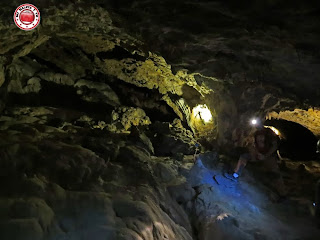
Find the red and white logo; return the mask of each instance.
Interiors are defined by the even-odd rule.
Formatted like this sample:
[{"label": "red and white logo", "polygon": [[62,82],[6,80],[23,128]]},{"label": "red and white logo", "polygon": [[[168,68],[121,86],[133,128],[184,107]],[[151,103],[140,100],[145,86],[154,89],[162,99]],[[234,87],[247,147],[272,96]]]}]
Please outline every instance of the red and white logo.
[{"label": "red and white logo", "polygon": [[39,11],[34,5],[30,4],[22,4],[15,10],[14,17],[14,21],[17,27],[18,27],[23,30],[27,30],[25,31],[31,30],[35,28],[39,25],[40,21],[40,13]]}]

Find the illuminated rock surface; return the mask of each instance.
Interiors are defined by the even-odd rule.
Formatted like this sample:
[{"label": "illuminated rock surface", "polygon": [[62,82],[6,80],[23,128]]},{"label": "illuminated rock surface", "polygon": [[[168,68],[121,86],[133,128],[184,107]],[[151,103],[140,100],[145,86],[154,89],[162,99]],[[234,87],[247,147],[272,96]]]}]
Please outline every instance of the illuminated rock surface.
[{"label": "illuminated rock surface", "polygon": [[[0,223],[1,239],[63,240],[112,239],[118,240],[140,239],[153,240],[174,239],[290,239],[294,240],[319,239],[320,234],[315,221],[311,216],[315,182],[320,178],[320,166],[315,154],[303,154],[295,159],[281,158],[281,168],[290,198],[284,203],[275,203],[276,196],[255,170],[254,166],[248,166],[241,181],[236,184],[222,177],[222,173],[238,159],[235,148],[247,141],[246,134],[251,131],[249,123],[252,117],[288,120],[300,124],[310,131],[313,140],[299,139],[308,144],[314,144],[306,151],[314,152],[316,137],[320,137],[319,99],[320,95],[319,26],[319,5],[316,0],[308,4],[296,1],[251,1],[241,4],[236,1],[128,0],[60,1],[29,1],[39,7],[42,23],[33,31],[23,32],[12,23],[13,10],[22,2],[4,0],[0,8]],[[207,153],[201,155],[202,163],[193,164],[193,155],[198,141]],[[286,133],[279,127],[281,135]],[[242,136],[241,141],[235,137]]]}]

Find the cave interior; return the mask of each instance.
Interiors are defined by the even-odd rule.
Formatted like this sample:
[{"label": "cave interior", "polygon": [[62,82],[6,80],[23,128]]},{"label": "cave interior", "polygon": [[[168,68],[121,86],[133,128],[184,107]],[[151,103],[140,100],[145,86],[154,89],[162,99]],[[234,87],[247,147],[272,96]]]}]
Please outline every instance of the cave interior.
[{"label": "cave interior", "polygon": [[[210,240],[316,240],[320,238],[320,1],[276,0],[199,0],[195,1],[177,0],[68,0],[64,1],[48,0],[28,1],[39,9],[42,22],[30,32],[19,29],[12,18],[15,9],[25,2],[18,0],[4,0],[0,9],[0,240],[5,240]],[[272,161],[247,162],[238,179],[229,178],[240,157],[254,146],[252,139],[258,123],[264,128],[273,130],[277,145],[274,155],[276,170],[268,171],[262,167]]]}]

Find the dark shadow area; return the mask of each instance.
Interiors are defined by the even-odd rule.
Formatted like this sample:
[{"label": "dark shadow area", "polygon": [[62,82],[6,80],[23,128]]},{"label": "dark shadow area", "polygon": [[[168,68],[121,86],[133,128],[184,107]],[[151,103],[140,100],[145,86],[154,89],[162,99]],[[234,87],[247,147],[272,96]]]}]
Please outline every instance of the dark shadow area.
[{"label": "dark shadow area", "polygon": [[[159,93],[158,89],[150,89],[136,86],[118,79],[114,79],[108,82],[111,88],[116,92],[118,96],[121,101],[122,105],[142,108],[145,112],[152,122],[158,121],[165,122],[172,122],[176,118],[178,118],[177,114],[173,110],[172,108],[168,106],[166,102],[162,99],[163,95]],[[98,78],[104,77],[101,73]]]},{"label": "dark shadow area", "polygon": [[66,72],[55,64],[40,57],[34,54],[30,53],[27,57],[31,58],[30,59],[34,60],[40,64],[44,66],[45,66],[52,71],[56,72],[57,73],[66,74]]},{"label": "dark shadow area", "polygon": [[132,58],[137,60],[138,61],[145,61],[146,59],[146,58],[137,54],[131,54],[130,52],[123,48],[118,46],[116,46],[110,51],[105,51],[99,52],[96,54],[98,58],[102,59],[113,59],[120,60],[128,58]]},{"label": "dark shadow area", "polygon": [[60,107],[79,111],[99,116],[103,118],[107,116],[109,111],[111,113],[114,108],[108,104],[102,103],[92,103],[82,100],[80,95],[76,94],[76,89],[70,86],[65,86],[59,85],[55,83],[43,81],[41,83],[42,88],[39,93],[18,94],[14,93],[9,94],[7,106],[9,107],[14,105],[29,106],[37,106],[35,107],[43,106],[47,106],[59,108]]},{"label": "dark shadow area", "polygon": [[292,160],[296,160],[305,161],[312,160],[316,159],[316,149],[317,139],[311,131],[299,124],[294,122],[283,120],[279,120],[273,119],[271,120],[266,120],[265,125],[272,126],[276,128],[280,131],[282,138],[280,142],[279,150],[281,157],[288,158]]},{"label": "dark shadow area", "polygon": [[[41,81],[41,85],[42,87],[39,93],[18,94],[14,93],[9,93],[7,106],[19,105],[24,106],[47,106],[59,108],[65,108],[87,113],[109,121],[108,118],[114,107],[106,103],[99,102],[99,103],[85,101],[76,93],[77,89],[71,86],[67,86],[45,81]],[[132,107],[138,107],[143,109],[152,122],[158,121],[167,122],[171,122],[178,117],[171,107],[168,106],[166,102],[162,98],[163,96],[156,90],[138,87],[120,80],[115,80],[107,82],[116,93],[121,100],[121,105]],[[108,81],[104,75],[97,75],[96,78],[101,80],[100,82]]]}]

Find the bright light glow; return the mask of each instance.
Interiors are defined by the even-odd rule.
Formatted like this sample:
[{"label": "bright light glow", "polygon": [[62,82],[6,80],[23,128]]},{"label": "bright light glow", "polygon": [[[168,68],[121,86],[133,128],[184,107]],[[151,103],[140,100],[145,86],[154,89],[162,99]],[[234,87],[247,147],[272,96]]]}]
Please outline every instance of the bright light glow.
[{"label": "bright light glow", "polygon": [[252,125],[256,125],[258,123],[257,119],[252,119],[251,122]]},{"label": "bright light glow", "polygon": [[206,104],[202,105],[198,105],[194,108],[193,109],[193,116],[196,118],[201,119],[205,122],[210,122],[212,120],[212,116],[211,112],[207,106]]},{"label": "bright light glow", "polygon": [[265,126],[263,127],[270,128],[276,135],[280,136],[280,131],[279,130],[272,126]]},{"label": "bright light glow", "polygon": [[316,203],[313,203],[313,206],[316,206]]}]

